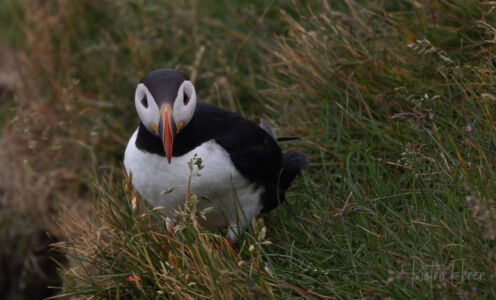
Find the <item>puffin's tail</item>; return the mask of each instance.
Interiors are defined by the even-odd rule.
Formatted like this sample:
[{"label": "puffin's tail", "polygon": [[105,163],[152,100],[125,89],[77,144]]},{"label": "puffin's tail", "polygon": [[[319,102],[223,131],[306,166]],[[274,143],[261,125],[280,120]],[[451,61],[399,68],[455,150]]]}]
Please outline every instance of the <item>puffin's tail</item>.
[{"label": "puffin's tail", "polygon": [[[282,151],[282,168],[281,173],[279,179],[279,200],[280,202],[284,201],[285,194],[294,178],[300,173],[302,169],[308,165],[308,160],[304,154],[296,151],[288,150]],[[275,141],[280,142],[296,140],[300,139],[296,137],[277,137],[272,129],[268,123],[265,119],[260,119],[260,124],[261,128],[265,130]]]},{"label": "puffin's tail", "polygon": [[308,165],[308,160],[304,154],[296,151],[289,150],[285,150],[282,154],[282,171],[279,180],[279,195],[281,203],[284,199],[285,194],[294,178],[300,173],[302,169]]}]

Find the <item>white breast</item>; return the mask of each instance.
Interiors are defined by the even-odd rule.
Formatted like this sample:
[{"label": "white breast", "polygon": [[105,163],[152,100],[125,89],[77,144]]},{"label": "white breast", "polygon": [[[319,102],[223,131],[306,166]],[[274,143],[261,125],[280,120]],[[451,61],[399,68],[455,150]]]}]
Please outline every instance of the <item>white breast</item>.
[{"label": "white breast", "polygon": [[[200,199],[199,208],[213,207],[212,212],[207,215],[206,227],[220,227],[228,225],[232,227],[244,227],[250,220],[261,212],[262,207],[259,199],[263,189],[254,185],[244,178],[235,168],[227,152],[213,140],[207,141],[181,157],[173,157],[170,165],[165,157],[143,151],[137,148],[135,144],[138,131],[137,129],[132,136],[125,151],[124,162],[127,173],[132,173],[132,181],[135,188],[142,196],[154,206],[165,206],[165,215],[173,219],[174,212],[184,204],[187,184],[190,172],[187,163],[196,154],[202,159],[204,168],[200,171],[201,177],[192,177],[191,189]],[[161,192],[173,188],[172,192],[165,194]],[[235,191],[236,201],[233,197],[233,190]]]}]

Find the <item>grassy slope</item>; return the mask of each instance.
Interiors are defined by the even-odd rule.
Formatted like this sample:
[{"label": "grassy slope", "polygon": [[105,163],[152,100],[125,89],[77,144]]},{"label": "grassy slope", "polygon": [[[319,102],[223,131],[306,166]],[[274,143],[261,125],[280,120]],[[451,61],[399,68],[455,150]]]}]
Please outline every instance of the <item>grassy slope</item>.
[{"label": "grassy slope", "polygon": [[[61,133],[77,137],[88,144],[79,155],[92,158],[93,169],[105,162],[120,160],[123,146],[136,118],[128,100],[138,79],[147,70],[165,65],[176,66],[198,76],[198,90],[203,100],[257,115],[268,113],[283,134],[305,136],[303,143],[287,145],[307,152],[312,162],[290,193],[288,202],[265,218],[267,237],[259,225],[246,234],[234,252],[220,242],[217,235],[187,226],[179,242],[164,234],[160,216],[142,206],[137,211],[132,208],[133,192],[122,193],[119,176],[101,184],[96,208],[101,212],[90,224],[83,220],[68,235],[78,251],[68,250],[77,259],[94,263],[98,272],[75,269],[67,273],[66,291],[101,296],[132,295],[136,297],[173,293],[177,295],[254,296],[260,293],[278,298],[297,295],[310,298],[325,295],[339,297],[430,297],[438,295],[494,297],[494,214],[494,107],[493,54],[494,20],[491,3],[483,5],[469,1],[364,2],[357,6],[334,0],[331,7],[314,2],[312,7],[286,5],[287,15],[277,13],[278,2],[268,6],[241,6],[149,2],[138,4],[105,1],[97,7],[87,0],[65,9],[58,22],[28,29],[47,40],[27,40],[27,48],[35,51],[49,40],[55,45],[35,58],[46,67],[34,69],[52,84],[40,84],[41,78],[33,78],[60,111],[64,111],[64,88],[77,78],[70,104],[83,112],[73,122],[75,129]],[[459,277],[468,272],[483,272],[482,281]],[[140,274],[140,282],[126,280],[131,274]],[[42,15],[28,15],[34,24]],[[162,252],[164,243],[173,249]],[[266,237],[272,244],[261,245]],[[424,273],[438,278],[429,280]],[[269,11],[261,20],[265,7]]]},{"label": "grassy slope", "polygon": [[[483,214],[492,214],[493,221],[478,216],[476,221],[484,226],[482,236],[494,238],[494,176],[492,152],[494,148],[493,102],[487,98],[493,91],[491,44],[483,41],[492,39],[481,22],[492,23],[484,7],[463,0],[454,4],[441,1],[430,5],[404,2],[395,5],[371,4],[365,8],[351,7],[347,14],[336,17],[331,11],[315,11],[311,18],[301,21],[305,29],[293,24],[291,34],[279,40],[279,51],[275,52],[281,63],[274,70],[279,80],[272,82],[274,102],[288,101],[287,111],[278,124],[287,122],[288,126],[299,120],[293,130],[313,133],[307,142],[317,148],[320,161],[315,167],[316,175],[305,177],[305,188],[299,189],[290,214],[274,214],[271,220],[276,228],[285,228],[274,232],[281,254],[275,254],[279,265],[294,265],[290,270],[280,270],[287,276],[298,276],[298,280],[337,296],[361,296],[384,295],[394,297],[413,297],[449,294],[467,296],[462,290],[489,297],[491,283],[494,279],[494,242],[485,241],[471,219],[477,204],[465,200],[465,196],[472,195],[483,205]],[[464,269],[484,273],[484,282],[462,281],[456,274]],[[416,279],[422,266],[429,275],[444,274],[444,279]],[[406,47],[417,39],[428,39],[433,45],[426,46],[422,45]]]}]

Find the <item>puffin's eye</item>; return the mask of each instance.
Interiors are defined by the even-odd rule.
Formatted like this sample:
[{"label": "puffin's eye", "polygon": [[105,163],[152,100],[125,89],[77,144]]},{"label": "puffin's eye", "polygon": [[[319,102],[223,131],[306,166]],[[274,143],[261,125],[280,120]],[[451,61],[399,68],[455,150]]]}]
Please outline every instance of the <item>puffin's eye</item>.
[{"label": "puffin's eye", "polygon": [[146,94],[145,94],[141,101],[142,105],[146,108],[148,108],[148,103]]},{"label": "puffin's eye", "polygon": [[190,97],[185,93],[187,92],[183,92],[183,97],[184,105],[187,105],[190,99]]}]

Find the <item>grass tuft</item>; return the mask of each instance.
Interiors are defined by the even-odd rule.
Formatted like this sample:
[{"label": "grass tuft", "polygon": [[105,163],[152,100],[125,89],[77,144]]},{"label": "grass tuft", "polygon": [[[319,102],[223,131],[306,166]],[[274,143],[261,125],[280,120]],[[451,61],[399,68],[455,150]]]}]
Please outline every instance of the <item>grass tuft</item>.
[{"label": "grass tuft", "polygon": [[[205,213],[197,210],[198,197],[188,189],[186,193],[187,201],[183,211],[177,212],[177,220],[174,234],[166,230],[166,219],[161,211],[162,207],[150,208],[138,194],[133,190],[130,179],[123,179],[122,185],[115,185],[110,178],[95,187],[100,195],[95,203],[96,209],[94,216],[88,219],[82,219],[69,210],[64,211],[69,215],[64,219],[73,221],[60,224],[63,228],[66,241],[54,245],[71,259],[70,267],[62,267],[65,280],[63,289],[57,298],[70,296],[81,297],[97,297],[116,298],[120,297],[147,298],[173,297],[182,299],[207,298],[237,299],[242,298],[251,298],[262,295],[270,296],[277,292],[293,293],[312,296],[312,293],[287,283],[275,276],[268,263],[264,258],[265,246],[272,244],[266,237],[267,230],[262,219],[252,221],[252,227],[250,232],[239,246],[234,248],[218,233],[207,231],[200,226],[198,221]],[[197,173],[191,164],[190,182]]]}]

